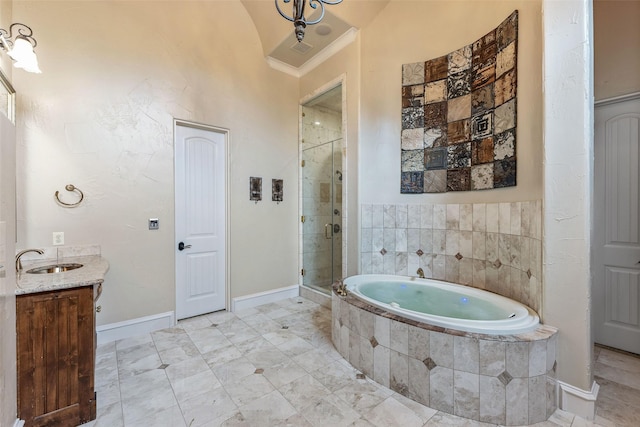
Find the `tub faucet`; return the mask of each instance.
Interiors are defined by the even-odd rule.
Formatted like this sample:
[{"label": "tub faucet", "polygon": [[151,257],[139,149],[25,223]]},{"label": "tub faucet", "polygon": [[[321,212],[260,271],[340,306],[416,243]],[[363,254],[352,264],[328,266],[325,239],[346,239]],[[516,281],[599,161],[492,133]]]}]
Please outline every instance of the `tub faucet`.
[{"label": "tub faucet", "polygon": [[419,269],[415,272],[417,273],[419,278],[425,278],[424,270],[421,268],[417,268]]},{"label": "tub faucet", "polygon": [[21,251],[16,255],[15,264],[16,269],[16,273],[19,273],[22,269],[21,259],[22,255],[23,255],[30,252],[36,252],[40,254],[44,254],[44,251],[40,249],[27,249],[22,251]]},{"label": "tub faucet", "polygon": [[340,281],[336,291],[337,294],[341,296],[346,296],[348,293],[346,286],[344,283],[345,282]]}]

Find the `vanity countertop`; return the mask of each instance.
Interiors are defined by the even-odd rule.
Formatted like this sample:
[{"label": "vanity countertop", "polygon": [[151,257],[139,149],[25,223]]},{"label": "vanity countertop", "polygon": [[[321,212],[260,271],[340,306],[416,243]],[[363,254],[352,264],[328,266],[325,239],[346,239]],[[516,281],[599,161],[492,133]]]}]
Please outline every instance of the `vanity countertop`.
[{"label": "vanity countertop", "polygon": [[[90,286],[102,283],[109,268],[109,264],[105,259],[98,255],[91,255],[89,256],[68,257],[58,260],[52,259],[33,261],[23,261],[23,269],[17,278],[17,284],[16,295],[26,294],[73,288],[85,286]],[[26,273],[27,270],[43,266],[55,264],[67,264],[69,263],[79,263],[84,265],[82,267],[64,272],[44,274],[32,274]]]}]

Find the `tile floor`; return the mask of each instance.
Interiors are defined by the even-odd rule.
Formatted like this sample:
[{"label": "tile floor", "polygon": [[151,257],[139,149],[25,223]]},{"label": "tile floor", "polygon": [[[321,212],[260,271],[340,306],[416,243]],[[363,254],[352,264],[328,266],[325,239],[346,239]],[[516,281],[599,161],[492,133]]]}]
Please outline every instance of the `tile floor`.
[{"label": "tile floor", "polygon": [[595,351],[594,378],[600,387],[596,409],[597,420],[609,420],[610,423],[604,425],[627,426],[640,426],[640,357],[596,346]]},{"label": "tile floor", "polygon": [[[97,353],[96,382],[98,401],[98,418],[82,427],[110,427],[283,426],[490,426],[434,410],[414,402],[366,378],[344,361],[331,344],[331,311],[301,296],[235,313],[219,312],[179,322],[176,327],[99,346]],[[559,410],[546,422],[535,425],[552,427],[613,426],[640,426],[640,359],[597,347],[596,378],[602,387],[595,424]]]}]

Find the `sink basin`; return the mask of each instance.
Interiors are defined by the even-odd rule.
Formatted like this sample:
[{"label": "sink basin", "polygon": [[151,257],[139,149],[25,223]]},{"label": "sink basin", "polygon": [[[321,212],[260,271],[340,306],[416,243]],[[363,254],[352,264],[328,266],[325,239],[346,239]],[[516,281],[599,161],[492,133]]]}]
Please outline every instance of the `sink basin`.
[{"label": "sink basin", "polygon": [[39,274],[58,273],[73,270],[79,268],[83,266],[83,264],[73,263],[67,264],[60,264],[50,265],[34,268],[26,271],[26,273],[33,274]]}]

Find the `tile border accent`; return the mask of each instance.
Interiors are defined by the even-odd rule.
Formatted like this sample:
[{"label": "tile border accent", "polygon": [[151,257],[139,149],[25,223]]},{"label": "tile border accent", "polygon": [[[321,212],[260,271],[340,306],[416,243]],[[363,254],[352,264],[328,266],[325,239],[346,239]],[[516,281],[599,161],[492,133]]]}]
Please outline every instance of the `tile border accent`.
[{"label": "tile border accent", "polygon": [[407,276],[415,276],[418,268],[422,268],[426,277],[491,291],[525,304],[540,314],[542,301],[542,200],[513,202],[452,204],[361,204],[360,274],[387,274]]},{"label": "tile border accent", "polygon": [[375,381],[410,399],[435,409],[473,420],[503,425],[515,425],[532,424],[547,420],[557,408],[556,351],[557,329],[541,324],[536,331],[525,334],[498,336],[464,332],[435,326],[406,319],[365,303],[352,296],[341,297],[332,293],[332,340],[338,352],[354,367]]}]

